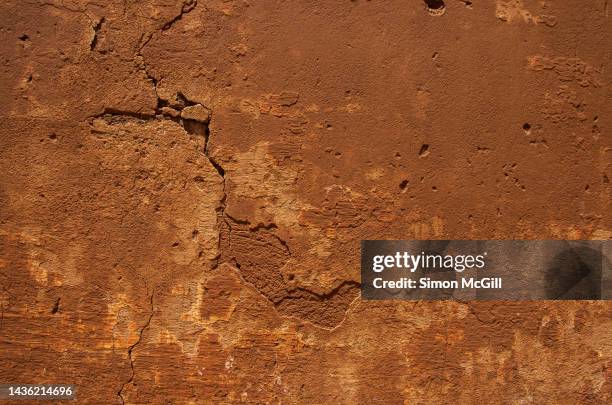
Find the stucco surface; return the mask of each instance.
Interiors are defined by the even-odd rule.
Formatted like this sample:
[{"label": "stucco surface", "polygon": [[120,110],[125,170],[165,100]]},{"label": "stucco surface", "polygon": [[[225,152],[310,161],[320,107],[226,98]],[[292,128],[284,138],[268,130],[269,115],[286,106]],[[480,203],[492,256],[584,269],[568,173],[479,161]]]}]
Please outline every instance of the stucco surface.
[{"label": "stucco surface", "polygon": [[608,239],[612,237],[610,200],[612,104],[612,24],[607,0],[285,1],[194,0],[114,1],[5,1],[0,6],[0,380],[6,383],[76,383],[79,403],[195,403],[414,404],[427,403],[602,404],[611,401],[612,318],[608,302],[370,302],[359,299],[359,241],[365,239]]}]

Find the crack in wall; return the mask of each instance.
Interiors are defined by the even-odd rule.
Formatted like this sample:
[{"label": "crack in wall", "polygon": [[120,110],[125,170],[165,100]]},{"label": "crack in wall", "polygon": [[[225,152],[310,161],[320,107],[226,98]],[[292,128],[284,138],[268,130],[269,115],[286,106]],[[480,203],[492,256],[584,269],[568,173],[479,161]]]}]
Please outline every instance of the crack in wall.
[{"label": "crack in wall", "polygon": [[197,5],[197,0],[185,0],[182,5],[181,12],[171,20],[168,22],[163,25],[162,30],[163,31],[170,29],[173,25],[173,24],[182,19],[183,15],[188,13],[192,11]]},{"label": "crack in wall", "polygon": [[247,219],[236,220],[226,213],[226,220],[231,225],[232,245],[228,244],[227,229],[220,239],[226,243],[220,247],[221,256],[219,262],[232,264],[238,269],[244,282],[251,286],[270,302],[281,316],[308,322],[323,329],[330,330],[341,323],[352,301],[359,296],[359,283],[351,280],[342,281],[329,291],[319,292],[295,284],[295,275],[283,270],[293,256],[286,241],[276,234],[277,225],[273,223],[265,224],[253,224]]},{"label": "crack in wall", "polygon": [[123,396],[123,392],[126,386],[132,383],[134,379],[135,373],[134,366],[134,362],[132,357],[132,353],[135,348],[140,344],[144,332],[149,326],[153,317],[154,313],[154,298],[155,290],[153,290],[150,299],[150,313],[148,318],[145,324],[141,327],[137,341],[128,348],[128,356],[130,363],[131,375],[128,381],[123,384],[117,394],[120,399],[122,404],[125,404],[125,399]]},{"label": "crack in wall", "polygon": [[[154,89],[159,105],[160,98],[157,91],[158,79],[149,73],[142,51],[152,39],[155,34],[155,31],[141,35],[138,48],[135,53],[134,59],[140,58],[141,64],[136,63],[144,73],[149,81],[153,84]],[[161,32],[169,30],[175,23],[183,18],[183,16],[189,13],[195,9],[197,5],[197,0],[184,0],[179,14],[163,25],[160,31]]]},{"label": "crack in wall", "polygon": [[107,109],[96,117],[114,120],[137,119],[142,121],[163,120],[171,120],[182,126],[186,133],[204,138],[204,144],[202,150],[203,154],[222,180],[222,193],[216,208],[217,216],[216,226],[219,231],[217,245],[218,253],[211,265],[211,269],[215,270],[223,263],[229,263],[239,269],[245,281],[261,293],[284,316],[298,318],[325,329],[334,328],[340,323],[351,301],[358,295],[359,283],[351,280],[343,281],[327,293],[319,293],[306,288],[292,285],[292,275],[286,281],[281,269],[292,256],[288,243],[276,233],[278,225],[274,223],[253,223],[249,220],[235,218],[226,212],[228,194],[226,169],[210,154],[210,126],[212,111],[201,105],[188,99],[179,91],[170,101],[158,97],[158,104],[153,115],[136,112]]},{"label": "crack in wall", "polygon": [[[252,223],[248,220],[234,218],[226,212],[228,196],[227,171],[210,153],[212,109],[190,100],[180,90],[169,99],[160,98],[158,90],[159,79],[150,72],[142,52],[156,34],[153,32],[143,36],[133,61],[138,64],[153,88],[157,101],[153,112],[129,111],[107,108],[93,118],[104,118],[112,122],[122,122],[128,119],[136,119],[144,121],[163,120],[170,120],[180,125],[187,134],[204,137],[202,152],[221,179],[222,185],[222,193],[216,208],[217,218],[216,225],[219,233],[217,244],[218,253],[212,263],[211,269],[215,270],[223,263],[229,263],[238,268],[246,282],[258,290],[283,316],[294,316],[322,327],[334,327],[341,321],[338,313],[345,313],[355,293],[359,288],[359,283],[352,281],[343,281],[329,292],[321,294],[302,287],[293,286],[285,280],[279,269],[293,256],[288,243],[276,233],[278,226],[274,223]],[[179,15],[163,25],[161,32],[169,29],[186,14],[195,9],[197,1],[186,0]],[[263,255],[254,261],[245,256],[245,243],[258,239],[262,244],[257,252],[251,245],[247,250],[252,250],[255,255]],[[277,261],[271,266],[256,261],[270,262],[271,254]],[[232,242],[237,232],[237,246]],[[293,280],[293,276],[289,274],[289,281]]]},{"label": "crack in wall", "polygon": [[[274,222],[266,223],[262,223],[260,222],[256,224],[251,223],[248,219],[241,219],[235,218],[230,215],[225,213],[226,218],[226,222],[228,222],[228,226],[230,226],[229,222],[233,222],[235,224],[244,225],[248,227],[249,231],[256,232],[262,230],[270,231],[278,229],[278,225]],[[280,244],[284,247],[289,256],[293,256],[287,242],[279,236],[274,232],[270,232],[271,235],[277,239]]]},{"label": "crack in wall", "polygon": [[[188,99],[179,91],[174,96],[172,100],[165,100],[157,95],[157,105],[153,114],[145,113],[138,111],[128,111],[111,108],[106,108],[100,113],[90,118],[103,118],[110,122],[122,122],[126,119],[137,119],[143,121],[170,120],[180,125],[187,134],[203,137],[204,141],[202,152],[210,164],[222,180],[222,195],[216,208],[217,216],[217,227],[219,231],[218,247],[221,247],[222,229],[224,224],[231,231],[231,224],[226,217],[225,211],[227,198],[226,181],[226,170],[209,152],[210,132],[209,126],[212,115],[212,110]],[[157,81],[153,79],[153,83],[156,92]]]},{"label": "crack in wall", "polygon": [[[134,61],[145,75],[147,79],[152,85],[157,101],[153,114],[144,113],[140,111],[125,111],[109,108],[105,108],[102,113],[92,118],[100,118],[108,116],[112,117],[129,117],[147,121],[160,118],[172,120],[182,126],[185,131],[190,134],[203,136],[204,140],[203,153],[211,165],[222,179],[222,196],[216,209],[217,215],[217,227],[219,231],[218,247],[220,248],[222,235],[221,229],[223,224],[228,228],[229,236],[231,241],[231,224],[225,216],[227,197],[225,171],[221,164],[212,157],[209,152],[210,131],[209,126],[212,115],[212,110],[190,100],[180,91],[175,94],[172,100],[166,100],[161,98],[158,92],[159,79],[150,73],[142,51],[147,46],[154,36],[155,32],[141,35],[140,43],[134,57]],[[196,8],[198,0],[184,0],[180,13],[162,26],[160,33],[169,30],[174,24]],[[94,29],[96,33],[105,19],[101,19]],[[95,46],[95,34],[92,41],[92,50]],[[219,254],[214,268],[216,268],[221,255]]]},{"label": "crack in wall", "polygon": [[284,297],[275,304],[279,304],[287,300],[298,299],[304,295],[308,295],[318,301],[324,301],[328,300],[332,298],[339,293],[339,291],[345,288],[358,288],[360,283],[350,280],[343,281],[333,289],[325,293],[318,293],[303,287],[296,287],[288,296]]},{"label": "crack in wall", "polygon": [[101,17],[99,21],[92,26],[93,32],[93,37],[90,43],[90,51],[94,51],[97,45],[98,39],[98,34],[103,25],[105,21],[105,17]]}]

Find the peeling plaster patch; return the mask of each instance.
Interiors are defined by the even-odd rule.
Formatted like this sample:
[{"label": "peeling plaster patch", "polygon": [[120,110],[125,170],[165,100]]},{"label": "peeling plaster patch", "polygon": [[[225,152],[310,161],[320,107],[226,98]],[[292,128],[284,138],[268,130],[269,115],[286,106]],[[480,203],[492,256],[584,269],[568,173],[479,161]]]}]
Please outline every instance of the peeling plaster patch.
[{"label": "peeling plaster patch", "polygon": [[536,15],[525,7],[522,0],[498,0],[496,4],[496,17],[502,21],[507,22],[519,21],[521,20],[526,23],[539,24],[543,24],[549,27],[553,27],[557,25],[557,19],[554,15],[544,14]]},{"label": "peeling plaster patch", "polygon": [[602,86],[602,81],[601,76],[603,72],[601,68],[596,68],[588,64],[579,58],[571,57],[552,57],[535,55],[528,58],[528,68],[534,71],[550,71],[556,73],[561,82],[574,82],[583,87],[587,87],[591,86],[597,88]]},{"label": "peeling plaster patch", "polygon": [[366,170],[365,177],[368,179],[372,181],[376,181],[384,177],[385,173],[384,169],[379,167],[380,168],[374,168]]},{"label": "peeling plaster patch", "polygon": [[292,228],[299,226],[299,215],[304,209],[313,208],[298,199],[295,192],[295,188],[298,172],[288,167],[279,167],[270,153],[270,142],[264,142],[256,145],[246,152],[236,154],[235,160],[224,164],[232,185],[232,195],[227,203],[230,209],[233,202],[232,197],[237,199],[241,197],[262,202],[255,210],[255,216],[249,220],[255,223],[269,223],[271,218],[274,223]]}]

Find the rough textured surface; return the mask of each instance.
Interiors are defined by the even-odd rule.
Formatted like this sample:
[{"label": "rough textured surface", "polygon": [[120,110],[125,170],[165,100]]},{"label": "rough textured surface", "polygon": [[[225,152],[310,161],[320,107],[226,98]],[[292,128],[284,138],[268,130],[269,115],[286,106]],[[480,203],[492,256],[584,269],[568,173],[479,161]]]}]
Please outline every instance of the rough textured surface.
[{"label": "rough textured surface", "polygon": [[122,1],[68,0],[28,1],[4,0],[0,6],[0,118],[0,380],[4,382],[77,384],[82,403],[462,403],[610,403],[611,389],[612,320],[609,302],[484,303],[362,302],[358,295],[360,239],[567,239],[611,237],[612,26],[608,0],[384,1],[304,1],[188,0]]}]

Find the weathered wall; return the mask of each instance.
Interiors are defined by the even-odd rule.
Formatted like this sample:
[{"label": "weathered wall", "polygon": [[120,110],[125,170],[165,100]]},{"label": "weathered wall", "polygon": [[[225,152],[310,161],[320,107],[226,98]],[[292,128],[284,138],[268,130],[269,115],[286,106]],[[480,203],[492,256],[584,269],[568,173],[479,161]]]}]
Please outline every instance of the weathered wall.
[{"label": "weathered wall", "polygon": [[611,237],[612,26],[608,0],[458,0],[434,1],[410,0],[296,1],[196,0],[115,1],[73,0],[27,1],[5,0],[0,6],[0,186],[0,381],[75,383],[82,403],[338,403],[342,404],[449,403],[603,403],[610,400],[611,306],[604,302],[449,303],[423,302],[364,302],[358,297],[360,239],[570,239]]}]

